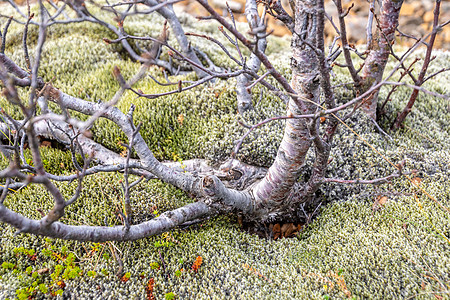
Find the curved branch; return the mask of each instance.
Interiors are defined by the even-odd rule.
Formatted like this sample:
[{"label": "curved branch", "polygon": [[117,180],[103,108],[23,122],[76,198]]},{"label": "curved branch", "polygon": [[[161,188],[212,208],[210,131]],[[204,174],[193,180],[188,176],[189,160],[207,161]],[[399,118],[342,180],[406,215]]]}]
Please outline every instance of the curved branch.
[{"label": "curved branch", "polygon": [[212,214],[215,212],[203,202],[196,202],[165,213],[160,216],[152,220],[135,225],[130,226],[127,230],[125,226],[106,227],[104,226],[79,226],[67,225],[59,222],[55,222],[46,227],[41,226],[40,221],[27,218],[20,214],[14,212],[0,203],[0,221],[7,223],[15,227],[22,233],[30,233],[55,238],[70,240],[99,242],[112,241],[130,241],[140,239],[165,232],[186,222]]},{"label": "curved branch", "polygon": [[[171,5],[167,5],[157,9],[156,11],[168,21],[171,27],[181,49],[182,53],[192,61],[199,65],[202,65],[198,57],[197,57],[186,36],[183,28]],[[202,78],[208,75],[201,69],[194,66],[193,68],[197,75]],[[159,5],[159,3],[155,0],[145,0],[145,4],[151,7]]]}]

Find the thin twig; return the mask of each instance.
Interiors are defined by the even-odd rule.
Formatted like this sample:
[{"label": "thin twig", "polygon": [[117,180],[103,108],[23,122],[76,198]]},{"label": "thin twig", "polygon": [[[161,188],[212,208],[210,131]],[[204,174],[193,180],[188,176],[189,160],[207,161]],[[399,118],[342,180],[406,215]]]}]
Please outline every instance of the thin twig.
[{"label": "thin twig", "polygon": [[390,183],[392,179],[397,178],[402,176],[403,174],[399,173],[395,173],[385,177],[368,180],[357,179],[353,180],[340,179],[332,178],[323,178],[321,181],[324,183],[331,183],[350,184],[363,184],[378,185],[388,183]]},{"label": "thin twig", "polygon": [[0,49],[0,53],[2,53],[2,55],[5,51],[6,43],[6,38],[8,30],[9,27],[13,18],[13,16],[12,16],[10,17],[9,17],[5,26],[3,30],[2,39],[2,44]]}]

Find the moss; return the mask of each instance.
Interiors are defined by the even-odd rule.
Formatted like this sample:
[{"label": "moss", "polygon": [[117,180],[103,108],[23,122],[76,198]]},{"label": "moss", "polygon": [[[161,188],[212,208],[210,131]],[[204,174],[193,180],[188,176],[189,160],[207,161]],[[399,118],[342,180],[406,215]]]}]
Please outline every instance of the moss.
[{"label": "moss", "polygon": [[[413,197],[391,197],[383,209],[373,212],[371,202],[365,195],[356,195],[346,201],[340,201],[328,206],[314,223],[297,238],[278,241],[266,241],[241,231],[232,218],[222,217],[207,221],[189,229],[176,229],[165,235],[124,243],[114,243],[120,251],[126,272],[131,272],[129,281],[123,282],[113,276],[117,268],[106,245],[98,245],[96,254],[79,265],[86,274],[66,281],[65,295],[71,298],[82,298],[103,297],[140,299],[145,295],[145,286],[150,277],[155,280],[154,294],[160,298],[171,291],[181,298],[195,297],[199,299],[244,297],[252,299],[271,298],[295,299],[304,298],[322,298],[325,294],[339,298],[346,298],[346,293],[363,298],[368,297],[376,299],[407,297],[426,291],[439,291],[439,282],[449,282],[448,271],[450,246],[440,234],[448,235],[450,231],[448,215],[425,197],[420,197],[423,209],[419,207]],[[121,197],[114,184],[118,179],[118,175],[98,175],[86,179],[84,192],[78,203],[68,210],[64,222],[71,224],[102,224],[105,220],[110,224],[119,223],[114,216],[115,205]],[[161,212],[192,201],[177,190],[157,182],[149,182],[139,186],[131,196],[140,220],[152,218],[151,208],[156,206]],[[2,224],[2,239],[1,260],[17,265],[23,271],[29,263],[26,257],[14,255],[14,249],[20,246],[33,249],[39,254],[48,243],[46,239],[27,235],[13,237],[11,228]],[[8,199],[6,204],[31,217],[40,217],[33,206],[40,207],[45,211],[51,207],[51,202],[42,187],[31,187]],[[449,205],[450,186],[443,177],[421,182],[430,192],[439,187],[439,193],[433,193],[445,205]],[[50,241],[59,254],[64,245],[79,257],[85,256],[94,245],[90,243],[79,243],[63,241]],[[1,285],[11,294],[17,276],[12,271],[2,271]],[[39,255],[33,270],[43,267],[55,268],[58,263]],[[203,261],[197,274],[189,269],[198,255]],[[97,272],[105,268],[107,274],[93,278],[86,273],[93,270],[97,262]],[[73,186],[63,188],[64,193],[69,195],[74,191]],[[161,265],[163,256],[165,268],[153,268],[155,262]],[[161,248],[156,242],[171,242]],[[99,254],[103,247],[108,259]],[[428,272],[432,272],[435,279],[429,279]],[[181,276],[174,275],[182,269]],[[99,287],[92,291],[92,284]]]},{"label": "moss", "polygon": [[[144,123],[141,132],[158,159],[173,159],[174,155],[186,159],[194,157],[203,157],[218,161],[230,155],[232,143],[245,131],[237,123],[234,85],[233,80],[226,82],[218,80],[214,87],[209,86],[206,93],[204,89],[198,88],[182,94],[177,94],[161,99],[138,99],[131,93],[126,94],[119,104],[119,108],[126,112],[132,102],[136,105],[135,121]],[[104,29],[96,24],[82,23],[69,26],[59,25],[50,27],[46,44],[41,63],[40,73],[46,81],[52,80],[53,85],[67,93],[87,100],[98,101],[107,101],[112,97],[119,87],[111,72],[113,66],[118,66],[126,79],[132,76],[140,65],[121,58],[116,47],[104,44],[101,38],[112,36]],[[276,146],[280,140],[277,134],[273,133],[274,126],[268,125],[262,130],[267,139],[258,139],[256,144],[244,144],[240,158],[250,163],[268,166],[276,153]],[[94,126],[95,140],[116,151],[120,151],[119,142],[125,139],[116,126],[105,120],[101,120]],[[131,18],[125,25],[131,34],[146,35],[161,32],[163,21],[161,17],[151,15],[152,23],[143,17]],[[187,31],[195,32],[202,31],[222,41],[232,54],[237,56],[236,50],[216,29],[214,22],[197,22],[188,16],[180,18]],[[259,121],[274,113],[282,114],[284,110],[279,100],[272,95],[265,95],[260,103],[258,112],[247,121]],[[8,36],[7,53],[13,60],[24,66],[24,61],[21,49],[21,26],[13,24]],[[218,52],[218,47],[193,37],[195,46],[206,53],[220,66],[228,66],[234,63],[223,53]],[[287,67],[286,58],[280,58],[279,52],[288,48],[289,40],[270,38],[271,42],[268,51],[280,66]],[[148,78],[134,87],[148,93],[156,93],[171,90],[171,87],[161,87]],[[22,118],[17,109],[2,99],[0,105],[15,118]],[[31,27],[29,37],[30,49],[35,43],[38,36],[35,28]],[[151,71],[152,75],[163,81],[162,74],[156,68]],[[276,133],[282,130],[283,122],[275,125]],[[260,142],[270,142],[271,147],[257,146]],[[169,43],[176,46],[175,38],[171,36]],[[180,114],[185,118],[182,125],[178,120]],[[21,91],[21,95],[25,100],[27,91]],[[84,119],[82,115],[74,113],[74,116]],[[252,134],[250,138],[254,138],[258,134]],[[183,78],[170,78],[175,81]],[[59,110],[53,104],[52,109]],[[258,94],[260,89],[254,89]],[[211,139],[207,139],[208,133]]]},{"label": "moss", "polygon": [[[41,157],[45,171],[49,173],[56,175],[60,175],[69,173],[75,170],[72,159],[72,153],[68,150],[64,151],[59,149],[48,147],[41,147],[40,149]],[[0,169],[4,169],[9,166],[10,161],[7,157],[0,153]],[[29,149],[25,149],[24,153],[25,161],[32,166],[34,165],[32,159],[31,151]],[[83,162],[80,155],[77,154],[76,157],[79,164],[83,167]],[[4,183],[4,180],[1,180],[0,183]]]},{"label": "moss", "polygon": [[[155,280],[154,294],[159,300],[171,292],[181,299],[192,298],[304,299],[345,298],[349,295],[374,299],[419,297],[448,296],[450,256],[449,251],[450,222],[448,213],[403,178],[383,186],[360,186],[324,185],[322,189],[327,201],[335,200],[322,209],[319,217],[296,238],[277,241],[265,241],[241,231],[233,217],[224,216],[205,221],[189,228],[173,230],[167,234],[127,243],[111,243],[99,245],[46,239],[29,235],[15,235],[11,227],[1,224],[0,263],[10,267],[0,270],[0,298],[16,297],[16,291],[31,286],[34,272],[48,267],[50,271],[39,276],[42,284],[39,297],[51,283],[51,275],[63,261],[42,254],[42,250],[49,248],[56,253],[70,252],[75,254],[83,275],[65,281],[64,297],[75,299],[107,298],[118,299],[143,299],[146,295],[145,287],[151,277]],[[137,107],[134,120],[143,123],[141,133],[159,159],[202,157],[217,161],[228,157],[234,142],[246,131],[237,122],[233,80],[227,82],[218,80],[215,84],[159,99],[138,99],[128,92],[118,105],[125,113],[133,102]],[[405,160],[405,171],[418,170],[417,174],[422,180],[420,185],[442,205],[450,208],[450,148],[448,103],[442,99],[421,95],[406,123],[408,127],[392,134],[392,141],[377,133],[364,115],[357,113],[346,123],[394,163]],[[139,65],[121,57],[117,48],[102,44],[101,39],[109,34],[91,23],[52,27],[42,62],[42,75],[66,92],[93,101],[108,101],[119,87],[111,75],[112,66],[118,65],[126,79],[137,71]],[[121,210],[122,191],[116,186],[121,174],[86,177],[81,198],[68,209],[63,221],[68,224],[111,225],[120,223],[115,210]],[[333,142],[332,160],[327,177],[370,179],[390,174],[393,170],[388,163],[345,127],[341,127]],[[194,201],[182,192],[157,181],[141,183],[131,194],[135,222],[151,219],[154,215]],[[250,134],[238,157],[246,162],[268,166],[273,159],[283,131],[284,122],[273,122]],[[47,211],[52,207],[52,199],[41,186],[30,186],[7,198],[5,205],[30,217],[41,218],[37,208]],[[251,124],[284,112],[283,104],[272,95],[265,92],[255,111],[244,116],[244,121]],[[117,143],[125,138],[109,121],[101,120],[94,126],[95,139],[112,149],[120,150]],[[274,39],[276,46],[268,48],[274,63],[284,73],[289,73],[288,41]],[[126,24],[131,32],[156,36],[162,28],[161,18],[155,17],[151,22],[135,19]],[[224,40],[217,32],[214,23],[199,23],[184,15],[181,19],[189,31],[204,32]],[[20,48],[20,27],[12,24],[7,53],[24,64]],[[400,86],[386,108],[392,114],[405,106],[410,90]],[[443,73],[427,83],[426,89],[449,94],[449,74]],[[215,63],[225,65],[230,62],[215,46],[193,39],[195,44],[213,57]],[[43,156],[48,158],[48,168],[56,172],[60,162],[49,159],[57,155],[65,165],[70,158],[65,151],[43,149]],[[116,277],[117,265],[109,249],[117,247],[124,264],[124,273],[129,272],[129,280],[124,282]],[[449,66],[449,53],[437,51],[437,57],[430,66],[430,73]],[[154,84],[149,78],[135,86],[150,94],[170,90]],[[378,195],[388,195],[388,201],[380,210],[372,211],[373,202]],[[348,82],[348,73],[335,68],[334,84]],[[33,262],[25,255],[13,251],[21,247],[37,252],[37,260]],[[342,104],[354,93],[351,89],[337,90],[338,100]],[[58,184],[66,197],[74,195],[73,184]],[[15,108],[0,98],[0,105],[14,116],[21,116]],[[197,273],[190,269],[197,256],[202,256],[202,264]],[[163,79],[158,69],[153,67],[149,73]],[[30,30],[30,44],[36,41],[36,31]],[[389,87],[380,90],[380,98],[386,97]],[[391,70],[395,64],[390,62],[386,70]],[[382,125],[388,125],[391,120],[384,120]],[[174,82],[182,77],[170,77]]]},{"label": "moss", "polygon": [[[74,172],[74,168],[70,151],[63,151],[55,148],[47,147],[41,147],[40,150],[42,160],[44,168],[47,172],[52,174],[59,175],[70,172]],[[27,149],[24,154],[27,162],[33,165],[31,152]],[[77,160],[79,164],[83,165],[80,155],[76,155]]]}]

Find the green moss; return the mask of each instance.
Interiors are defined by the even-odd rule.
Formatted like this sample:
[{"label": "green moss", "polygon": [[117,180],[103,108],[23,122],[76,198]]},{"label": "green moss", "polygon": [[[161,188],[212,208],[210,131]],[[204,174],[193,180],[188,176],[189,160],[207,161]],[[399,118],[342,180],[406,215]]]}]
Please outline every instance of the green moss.
[{"label": "green moss", "polygon": [[[41,158],[46,172],[53,174],[58,175],[74,171],[74,167],[72,159],[72,153],[68,150],[65,151],[54,148],[48,147],[40,147]],[[24,156],[27,162],[33,167],[33,164],[31,152],[29,149],[25,149]],[[7,157],[0,155],[1,159],[0,164],[0,168],[3,169],[9,165],[9,161]],[[76,157],[79,164],[83,167],[83,162],[80,155],[77,154]]]},{"label": "green moss", "polygon": [[[138,298],[145,296],[145,286],[149,278],[155,279],[155,295],[164,296],[169,290],[181,298],[238,297],[243,295],[249,299],[274,298],[321,298],[324,294],[344,299],[348,292],[358,297],[379,299],[405,297],[426,291],[439,291],[440,283],[428,277],[428,272],[432,272],[441,282],[448,282],[449,244],[441,235],[448,236],[450,230],[448,214],[423,195],[417,194],[422,207],[417,204],[414,196],[391,196],[383,208],[372,212],[372,198],[360,193],[344,201],[336,202],[324,209],[319,218],[297,238],[278,241],[266,241],[241,231],[230,217],[222,217],[207,221],[187,230],[177,229],[163,235],[126,243],[113,243],[120,251],[125,271],[130,273],[128,282],[120,281],[112,275],[118,270],[113,258],[101,255],[101,250],[109,254],[108,245],[50,240],[28,235],[13,236],[13,229],[2,224],[2,240],[1,259],[24,271],[28,263],[27,255],[16,256],[13,251],[20,245],[26,249],[35,249],[37,254],[50,247],[51,253],[66,253],[67,249],[81,258],[93,249],[95,254],[79,265],[84,275],[67,278],[66,293],[88,298],[93,295],[90,287],[94,282],[101,287],[99,293],[115,298],[128,296]],[[115,186],[120,175],[97,175],[86,179],[82,196],[67,212],[64,222],[70,224],[121,224],[114,214],[122,196]],[[174,208],[192,201],[178,190],[157,182],[148,182],[139,185],[131,195],[137,222],[153,218],[152,210],[156,208],[161,211]],[[37,206],[46,211],[51,207],[51,199],[41,186],[31,186],[8,199],[6,205],[30,217],[38,218]],[[425,179],[421,184],[444,205],[449,206],[450,187],[445,176]],[[54,272],[61,263],[39,253],[36,268],[48,267]],[[3,271],[1,283],[10,291],[17,274]],[[198,255],[204,260],[197,273],[189,269]],[[93,271],[95,261],[103,277],[90,277],[86,272]],[[74,185],[61,187],[65,195],[72,195]],[[162,266],[161,254],[164,260],[164,267],[157,268],[155,262]],[[399,188],[407,186],[406,182],[398,182]],[[415,190],[402,190],[406,194]],[[167,247],[157,246],[167,242]]]},{"label": "green moss", "polygon": [[[154,295],[159,299],[170,293],[181,299],[241,298],[246,299],[315,299],[356,297],[377,299],[419,297],[448,296],[450,254],[450,222],[448,213],[402,178],[382,187],[360,186],[324,185],[322,190],[327,201],[335,200],[322,209],[319,217],[296,238],[277,241],[262,240],[239,229],[233,217],[223,216],[202,222],[189,228],[173,230],[167,234],[134,242],[98,244],[54,240],[28,235],[15,236],[12,227],[0,224],[0,261],[0,298],[26,296],[32,286],[37,296],[50,295],[50,289],[69,298],[86,298],[141,299],[146,296],[145,288],[150,278],[154,279]],[[237,123],[234,82],[218,80],[215,84],[159,99],[139,99],[127,92],[117,106],[125,113],[131,104],[136,104],[135,121],[143,123],[141,133],[157,157],[163,159],[202,157],[216,161],[228,158],[234,143],[246,130]],[[421,95],[406,123],[410,127],[391,134],[393,141],[386,140],[361,113],[357,113],[346,123],[394,163],[405,160],[405,171],[418,170],[422,187],[443,206],[450,207],[450,147],[448,101]],[[109,34],[91,23],[52,27],[42,61],[41,75],[69,94],[93,101],[108,101],[119,88],[111,73],[114,64],[119,66],[124,77],[128,78],[137,71],[140,65],[121,57],[119,48],[106,45],[100,40]],[[121,210],[123,195],[117,183],[123,177],[119,173],[86,177],[80,199],[66,211],[63,222],[75,225],[81,224],[107,226],[121,224],[116,212]],[[388,163],[345,127],[341,127],[333,142],[332,159],[327,176],[351,179],[358,178],[370,179],[391,174],[393,170]],[[163,212],[194,201],[182,192],[159,182],[151,181],[136,186],[131,195],[135,223],[153,218],[155,210]],[[284,122],[273,122],[250,134],[238,157],[246,162],[267,166],[273,159],[283,131]],[[40,186],[30,186],[6,198],[5,205],[36,220],[41,217],[37,209],[47,212],[53,205],[51,196]],[[259,88],[255,88],[256,110],[244,116],[244,122],[251,124],[284,112],[284,105],[268,92],[258,101]],[[116,151],[122,151],[118,144],[126,139],[110,121],[101,120],[92,128],[97,141]],[[131,19],[126,25],[131,33],[157,36],[162,27],[161,18],[156,17],[150,22],[143,22],[142,18]],[[274,39],[276,46],[269,46],[274,64],[283,72],[289,73],[288,41]],[[59,164],[70,165],[70,155],[64,151],[42,148],[48,171],[57,172]],[[6,53],[22,63],[20,26],[12,24]],[[197,23],[190,17],[184,15],[181,19],[188,31],[204,32],[223,40],[213,23]],[[410,90],[400,86],[386,108],[391,115],[405,106]],[[449,94],[449,74],[443,73],[426,83],[425,89]],[[227,65],[229,61],[215,46],[193,39],[194,43],[213,57],[217,64]],[[54,279],[61,279],[68,266],[64,262],[70,253],[82,273],[67,271],[64,291],[54,285]],[[147,78],[134,87],[148,93],[160,93],[171,89],[157,85]],[[437,57],[430,66],[430,73],[449,66],[449,53],[437,51]],[[116,249],[124,263],[124,274],[129,273],[129,281],[123,282],[116,277],[117,263],[110,249]],[[372,211],[372,205],[377,195],[386,195],[390,199],[380,210]],[[348,76],[345,70],[335,69],[334,84],[348,82]],[[339,89],[337,93],[339,102],[344,103],[354,92],[350,89]],[[75,184],[58,184],[66,198],[73,196]],[[0,98],[0,106],[16,117],[21,117],[16,108]],[[191,267],[198,255],[202,257],[202,264],[196,273]],[[30,44],[35,43],[37,31],[30,29]],[[162,76],[157,68],[151,68],[150,73],[161,80]],[[385,97],[391,88],[387,87],[380,90],[380,98]],[[30,261],[31,250],[38,256],[36,261]],[[43,268],[49,268],[49,273],[37,274]],[[6,160],[1,158],[0,166],[5,168]],[[395,64],[390,62],[386,70],[391,70]],[[391,120],[385,119],[381,124],[387,126]],[[174,82],[182,77],[170,77]]]},{"label": "green moss", "polygon": [[[126,113],[131,103],[136,104],[135,121],[144,123],[141,132],[158,159],[173,159],[174,155],[186,159],[194,157],[203,157],[218,161],[230,155],[232,143],[245,131],[237,122],[234,85],[233,80],[226,82],[219,80],[214,87],[198,88],[182,94],[176,94],[163,99],[136,99],[135,94],[127,93],[118,105],[120,109]],[[102,38],[106,37],[111,38],[110,33],[98,25],[87,23],[82,23],[69,26],[59,25],[50,27],[44,53],[41,62],[40,74],[47,81],[52,80],[54,86],[69,94],[88,100],[97,101],[108,101],[120,87],[111,73],[113,66],[119,66],[125,78],[130,78],[140,66],[128,60],[123,60],[117,51],[117,47],[104,44]],[[257,134],[252,134],[249,140],[256,138],[257,142],[250,145],[244,144],[240,158],[249,163],[268,165],[276,153],[276,145],[279,141],[279,135],[273,134],[273,126],[266,126],[267,133],[268,139],[257,139]],[[126,139],[116,126],[105,120],[101,120],[94,126],[95,140],[116,151],[122,151],[118,143]],[[162,30],[163,18],[151,15],[152,23],[141,17],[130,18],[125,26],[131,34],[144,35],[158,33]],[[260,103],[260,108],[247,122],[259,121],[274,113],[283,113],[282,103],[272,95],[265,95]],[[21,26],[13,24],[10,31],[6,53],[23,67],[24,61],[21,46]],[[230,49],[234,48],[216,29],[216,25],[212,22],[199,23],[188,17],[182,17],[181,20],[187,31],[203,31],[222,41]],[[218,48],[202,40],[193,38],[195,45],[210,56],[220,66],[232,66],[232,61],[223,53],[217,53]],[[158,93],[170,90],[173,87],[161,87],[148,78],[134,87],[148,93]],[[288,48],[289,40],[270,38],[272,42],[268,50],[276,60],[281,62],[279,52]],[[21,118],[21,113],[4,99],[0,99],[0,106],[15,118]],[[31,26],[29,37],[30,48],[34,46],[37,36],[35,28]],[[164,82],[162,75],[156,67],[150,72]],[[254,147],[261,142],[269,142],[271,147]],[[284,123],[278,123],[276,133],[281,131]],[[175,38],[171,36],[169,42],[176,46]],[[27,91],[21,91],[21,95],[25,100]],[[74,113],[74,117],[87,118],[80,114]],[[278,64],[287,67],[288,63],[284,61]],[[59,109],[54,105],[50,105],[57,113]],[[181,114],[184,119],[183,123],[178,122]],[[236,50],[230,50],[233,55],[238,56]],[[181,78],[170,78],[175,82]],[[147,46],[140,43],[141,48]],[[260,89],[254,89],[258,94]]]}]

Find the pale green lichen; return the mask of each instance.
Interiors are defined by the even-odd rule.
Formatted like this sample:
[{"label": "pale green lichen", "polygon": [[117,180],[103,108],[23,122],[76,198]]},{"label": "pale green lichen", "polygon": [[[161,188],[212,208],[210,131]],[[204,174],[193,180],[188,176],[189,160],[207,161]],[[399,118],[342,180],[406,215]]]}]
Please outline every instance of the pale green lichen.
[{"label": "pale green lichen", "polygon": [[[64,296],[73,299],[109,298],[114,299],[141,299],[145,297],[145,286],[151,276],[155,281],[154,293],[158,300],[171,291],[180,299],[323,299],[327,295],[333,298],[351,297],[380,299],[416,297],[420,299],[433,298],[433,294],[448,298],[450,279],[450,222],[448,213],[403,178],[382,186],[353,186],[329,184],[323,186],[322,191],[327,202],[334,201],[322,209],[319,217],[296,238],[277,241],[263,240],[239,230],[233,217],[220,217],[205,221],[190,228],[173,230],[169,234],[127,243],[114,243],[124,262],[124,272],[130,272],[130,280],[124,284],[114,276],[117,266],[107,245],[101,246],[111,258],[105,258],[97,252],[90,258],[86,257],[93,244],[44,239],[29,235],[14,236],[12,227],[1,224],[0,261],[16,265],[16,271],[4,268],[0,270],[0,298],[15,297],[18,289],[27,286],[29,278],[23,274],[30,264],[34,271],[44,268],[53,269],[60,263],[39,254],[51,244],[59,253],[64,245],[79,257],[88,259],[78,261],[85,275],[67,281]],[[135,122],[143,122],[142,134],[157,157],[163,159],[201,157],[216,160],[228,158],[234,143],[245,131],[237,122],[233,80],[205,86],[183,94],[152,100],[138,99],[128,92],[117,106],[125,113],[133,102],[136,106]],[[420,185],[443,206],[450,207],[450,125],[448,100],[421,95],[407,119],[408,128],[392,133],[392,141],[377,133],[370,122],[359,112],[346,122],[393,163],[405,160],[405,171],[418,170],[417,175],[422,178]],[[139,65],[123,58],[111,47],[100,42],[109,33],[97,26],[78,24],[53,27],[42,63],[41,75],[66,92],[87,99],[108,101],[119,88],[111,74],[112,66],[118,65],[126,79],[139,69]],[[108,225],[121,224],[115,212],[121,209],[123,196],[117,183],[122,174],[100,174],[85,179],[83,192],[79,200],[68,208],[63,222],[70,224]],[[389,164],[349,130],[341,125],[337,135],[327,176],[350,179],[361,178],[368,179],[387,175],[395,171]],[[140,184],[131,194],[135,221],[149,220],[157,214],[195,201],[174,188],[155,181]],[[239,158],[251,163],[268,166],[274,158],[283,128],[284,122],[272,122],[251,134],[241,150]],[[30,186],[7,198],[5,205],[29,217],[40,218],[38,208],[46,212],[53,206],[51,198],[42,186]],[[265,93],[254,111],[244,116],[244,121],[251,124],[284,112],[283,104],[275,96]],[[96,140],[113,149],[121,150],[117,143],[126,139],[109,121],[101,120],[93,129]],[[157,35],[162,27],[161,18],[155,18],[152,22],[133,20],[128,23],[130,33]],[[50,170],[57,171],[62,160],[65,165],[71,156],[60,150],[42,149]],[[20,26],[13,25],[7,53],[24,64],[20,48]],[[392,114],[405,106],[410,90],[400,86],[386,109]],[[449,74],[443,73],[426,83],[425,88],[441,93],[449,93]],[[223,40],[214,25],[195,22],[187,15],[181,18],[190,30],[207,32]],[[195,41],[203,51],[211,55],[217,64],[230,63],[216,48],[203,41]],[[430,64],[430,73],[449,66],[449,53],[437,51],[437,58]],[[284,72],[289,73],[289,53],[272,55],[274,63]],[[39,257],[34,263],[13,252],[18,247],[33,248]],[[159,92],[168,90],[146,79],[136,86],[146,92]],[[378,195],[386,195],[389,199],[382,209],[373,212],[372,205]],[[353,95],[352,89],[339,89],[337,94],[340,104]],[[58,184],[67,199],[73,195],[75,184]],[[335,84],[349,81],[347,73],[336,68]],[[198,255],[204,260],[197,274],[189,269]],[[14,115],[20,115],[2,98],[0,105]],[[289,44],[286,40],[275,40],[274,52]],[[42,283],[51,284],[48,273],[40,276]],[[383,100],[390,88],[385,86],[379,94]],[[164,268],[152,269],[152,263],[163,265],[160,254],[164,259]],[[151,74],[161,79],[158,69],[152,67]],[[36,31],[31,31],[30,42],[36,41]],[[86,272],[96,270],[97,277],[88,276]],[[174,244],[167,247],[157,247],[165,242]],[[181,114],[185,117],[181,125],[177,116]],[[56,155],[61,156],[60,160],[49,160]],[[396,64],[389,63],[387,72]],[[184,269],[180,276],[175,276],[180,269]]]}]

